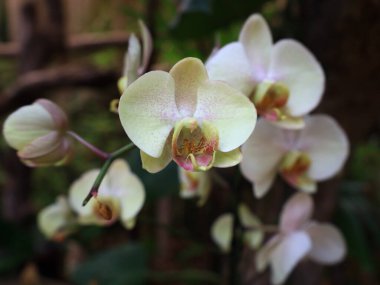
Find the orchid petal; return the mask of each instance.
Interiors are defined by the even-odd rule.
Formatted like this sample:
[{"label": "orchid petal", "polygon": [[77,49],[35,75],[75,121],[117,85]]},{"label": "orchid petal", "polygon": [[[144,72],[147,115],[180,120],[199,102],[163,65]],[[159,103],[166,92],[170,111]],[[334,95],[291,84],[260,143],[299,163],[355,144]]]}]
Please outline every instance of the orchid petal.
[{"label": "orchid petal", "polygon": [[280,218],[280,227],[281,231],[286,232],[291,232],[299,229],[308,222],[312,214],[314,205],[312,199],[308,194],[304,193],[296,193],[286,202],[282,210]]},{"label": "orchid petal", "polygon": [[212,238],[217,245],[221,248],[223,252],[227,252],[230,250],[232,238],[233,224],[233,218],[232,214],[227,213],[218,217],[212,225],[211,228],[211,234]]},{"label": "orchid petal", "polygon": [[53,151],[59,147],[61,141],[61,137],[59,133],[55,131],[52,131],[46,135],[37,138],[31,142],[27,145],[21,150],[18,153],[21,159],[30,159],[39,157],[47,154]]},{"label": "orchid petal", "polygon": [[[32,151],[29,157],[26,152],[21,151],[17,153],[23,163],[28,166],[31,167],[55,166],[60,166],[65,164],[71,159],[73,152],[71,141],[65,138],[60,141],[58,145],[52,149],[46,148],[45,151],[48,150],[50,151],[45,153],[39,156],[35,156]],[[38,146],[38,140],[31,142],[37,146]],[[43,151],[42,147],[37,148],[41,151]],[[24,150],[28,150],[27,146]]]},{"label": "orchid petal", "polygon": [[349,154],[349,143],[346,135],[343,130],[334,119],[326,115],[315,115],[305,118],[306,125],[300,135],[298,143],[300,149],[307,153],[311,160],[311,164],[307,173],[309,177],[318,181],[325,180],[334,176],[337,172],[341,170]]},{"label": "orchid petal", "polygon": [[281,40],[274,45],[271,59],[271,63],[268,76],[271,79],[280,82],[289,88],[290,96],[287,103],[287,107],[290,114],[295,117],[304,115],[308,113],[316,107],[320,101],[324,90],[325,80],[324,73],[319,63],[311,53],[301,44],[293,40]]},{"label": "orchid petal", "polygon": [[119,114],[122,126],[131,140],[143,151],[149,155],[157,158],[161,156],[167,138],[174,125],[176,120],[179,116],[175,101],[174,80],[168,73],[161,71],[153,71],[143,75],[130,85],[121,97],[119,104]]},{"label": "orchid petal", "polygon": [[272,270],[271,279],[273,284],[277,285],[283,283],[291,272],[302,258],[306,256],[312,245],[311,241],[308,235],[304,232],[295,232],[285,236],[281,242],[273,249],[270,262]]},{"label": "orchid petal", "polygon": [[98,216],[94,214],[93,209],[96,207],[97,203],[96,199],[92,199],[85,205],[87,206],[82,206],[82,203],[92,186],[100,170],[95,169],[86,172],[70,186],[69,193],[69,203],[72,208],[78,215],[78,223],[83,224],[104,224],[105,220]]},{"label": "orchid petal", "polygon": [[260,118],[253,133],[242,147],[243,158],[240,166],[243,176],[255,184],[255,193],[256,197],[262,197],[269,189],[273,181],[282,158],[286,151],[284,141],[283,130],[274,126],[265,120],[261,119]]},{"label": "orchid petal", "polygon": [[158,158],[152,157],[140,150],[140,154],[142,163],[143,170],[144,169],[151,173],[156,173],[160,171],[166,167],[170,162],[172,159],[170,144],[166,143],[160,157]]},{"label": "orchid petal", "polygon": [[346,246],[345,241],[342,235],[338,229],[334,226],[329,224],[322,224],[314,223],[309,225],[306,230],[310,237],[312,241],[312,248],[308,255],[310,259],[323,264],[333,264],[341,261],[344,257],[346,253]]},{"label": "orchid petal", "polygon": [[66,130],[68,126],[68,120],[66,115],[62,109],[57,105],[49,100],[45,99],[37,99],[34,104],[36,104],[40,105],[46,110],[47,110],[51,117],[54,122],[55,128],[61,131],[66,131]]},{"label": "orchid petal", "polygon": [[266,75],[269,65],[272,46],[272,36],[269,28],[267,23],[263,17],[258,14],[254,14],[246,21],[240,33],[239,40],[244,47],[245,52],[253,69],[255,73],[256,78],[262,78]]},{"label": "orchid petal", "polygon": [[143,74],[148,66],[148,65],[153,49],[153,43],[151,34],[149,30],[143,21],[139,20],[138,22],[140,29],[142,39],[143,53],[142,59],[142,63],[139,70],[139,74]]},{"label": "orchid petal", "polygon": [[22,107],[14,112],[8,117],[4,123],[3,128],[3,134],[8,144],[12,147],[18,150],[22,149],[26,145],[31,141],[37,138],[48,134],[50,131],[55,129],[55,123],[48,111],[42,106],[38,104],[33,104],[31,105]]},{"label": "orchid petal", "polygon": [[198,91],[198,99],[197,108],[194,117],[201,120],[207,120],[217,128],[219,136],[219,150],[225,152],[232,151],[244,143],[248,138],[252,132],[255,126],[257,116],[255,107],[243,94],[237,91],[223,82],[213,81],[207,81],[201,85]]},{"label": "orchid petal", "polygon": [[[253,249],[257,249],[261,244],[263,240],[264,236],[264,232],[258,228],[262,225],[261,224],[260,220],[254,215],[251,212],[247,206],[243,204],[241,204],[238,209],[241,222],[242,226],[247,228],[247,229],[244,234],[244,239],[248,246]],[[251,229],[249,228],[254,228],[256,227],[258,229]]]},{"label": "orchid petal", "polygon": [[240,91],[248,96],[253,90],[255,86],[255,82],[252,75],[252,71],[247,59],[243,46],[240,43],[236,42],[227,45],[218,51],[210,58],[206,64],[206,66],[210,79],[224,81],[234,88]]},{"label": "orchid petal", "polygon": [[207,72],[203,64],[199,59],[195,58],[185,58],[174,65],[170,71],[170,75],[174,78],[175,84],[175,98],[177,107],[179,111],[183,117],[189,116],[190,117],[192,116],[196,108],[197,100],[197,92],[200,85],[208,79]]},{"label": "orchid petal", "polygon": [[256,255],[256,267],[258,271],[259,272],[263,272],[266,268],[270,262],[271,256],[273,252],[273,251],[276,247],[281,241],[282,240],[280,236],[281,235],[275,235],[262,247],[259,249]]},{"label": "orchid petal", "polygon": [[242,159],[242,155],[240,149],[241,148],[236,148],[236,149],[226,152],[217,151],[215,157],[214,166],[217,167],[223,168],[235,166],[235,165],[239,164]]},{"label": "orchid petal", "polygon": [[121,211],[121,220],[125,221],[125,225],[129,224],[127,221],[133,220],[141,209],[145,200],[145,194],[144,187],[142,183],[137,176],[130,171],[129,167],[125,161],[121,159],[118,159],[113,162],[107,174],[107,178],[109,190],[110,191],[109,195],[115,197],[120,201]]},{"label": "orchid petal", "polygon": [[124,89],[138,78],[138,70],[140,66],[141,62],[141,46],[136,36],[132,33],[129,38],[128,43],[128,49],[126,55],[125,54],[124,65],[123,76],[127,78],[127,83],[123,89],[121,90],[125,90]]},{"label": "orchid petal", "polygon": [[273,170],[270,174],[269,172],[268,175],[260,180],[258,181],[254,181],[252,186],[253,188],[253,192],[255,197],[258,199],[262,198],[270,189],[276,177],[277,172],[275,171],[277,170]]},{"label": "orchid petal", "polygon": [[38,225],[43,234],[48,238],[55,239],[63,238],[70,232],[70,228],[74,222],[74,217],[68,205],[66,198],[62,196],[57,198],[56,202],[44,208],[38,215],[37,219]]}]

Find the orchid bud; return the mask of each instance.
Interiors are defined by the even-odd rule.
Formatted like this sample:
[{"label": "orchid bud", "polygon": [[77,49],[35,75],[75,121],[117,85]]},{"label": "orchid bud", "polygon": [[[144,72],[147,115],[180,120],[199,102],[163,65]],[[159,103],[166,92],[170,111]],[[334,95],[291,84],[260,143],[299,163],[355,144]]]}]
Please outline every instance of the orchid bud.
[{"label": "orchid bud", "polygon": [[57,105],[50,101],[45,99],[39,99],[31,105],[22,107],[10,115],[4,123],[3,132],[5,139],[10,146],[18,151],[17,154],[24,164],[33,167],[55,165],[61,165],[67,161],[71,155],[72,151],[71,142],[66,135],[68,125],[68,121],[66,115]]}]

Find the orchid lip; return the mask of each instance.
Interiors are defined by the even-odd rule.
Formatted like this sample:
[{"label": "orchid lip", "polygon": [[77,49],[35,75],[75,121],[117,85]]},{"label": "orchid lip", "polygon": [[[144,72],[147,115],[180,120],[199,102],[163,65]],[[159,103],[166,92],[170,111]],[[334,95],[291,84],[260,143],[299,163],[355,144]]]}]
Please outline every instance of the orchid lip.
[{"label": "orchid lip", "polygon": [[195,118],[185,118],[176,124],[173,134],[172,141],[172,149],[173,159],[176,163],[187,171],[205,171],[211,168],[215,159],[215,156],[218,145],[218,135],[216,129],[206,122],[202,122],[201,126]]},{"label": "orchid lip", "polygon": [[311,160],[309,156],[305,153],[300,151],[289,151],[284,157],[281,163],[280,168],[280,172],[286,181],[292,185],[297,188],[301,187],[305,184],[309,184],[314,182],[308,177],[307,171],[309,170],[311,164]]},{"label": "orchid lip", "polygon": [[280,83],[274,81],[268,80],[264,80],[256,87],[250,96],[251,100],[255,104],[258,113],[267,119],[271,121],[277,121],[286,119],[288,117],[286,107],[289,97],[289,91],[287,87]]}]

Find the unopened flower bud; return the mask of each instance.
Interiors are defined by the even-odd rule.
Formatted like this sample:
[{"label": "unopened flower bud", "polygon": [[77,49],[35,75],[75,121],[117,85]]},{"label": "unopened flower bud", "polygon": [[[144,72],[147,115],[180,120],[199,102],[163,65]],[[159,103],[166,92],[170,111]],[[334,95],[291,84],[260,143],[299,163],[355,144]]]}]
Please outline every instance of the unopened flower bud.
[{"label": "unopened flower bud", "polygon": [[18,151],[17,153],[21,160],[27,165],[32,167],[54,165],[61,165],[67,161],[71,154],[71,142],[66,135],[68,125],[68,121],[66,115],[57,105],[50,101],[45,99],[39,99],[31,105],[22,107],[10,115],[6,120],[3,127],[3,133],[6,140],[10,146]]}]

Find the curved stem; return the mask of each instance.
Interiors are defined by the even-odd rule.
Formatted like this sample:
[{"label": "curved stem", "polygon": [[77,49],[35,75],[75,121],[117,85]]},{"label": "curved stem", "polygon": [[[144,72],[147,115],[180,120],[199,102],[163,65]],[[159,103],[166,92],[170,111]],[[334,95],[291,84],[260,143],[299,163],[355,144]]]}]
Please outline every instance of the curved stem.
[{"label": "curved stem", "polygon": [[110,156],[111,154],[108,153],[101,150],[90,143],[74,132],[72,131],[68,131],[67,134],[68,134],[80,143],[91,151],[96,155],[104,160],[107,160]]},{"label": "curved stem", "polygon": [[132,143],[130,143],[125,146],[119,149],[108,155],[108,157],[101,168],[99,173],[93,185],[88,194],[84,200],[82,204],[82,206],[84,206],[89,202],[92,197],[96,197],[98,193],[99,187],[107,172],[110,166],[114,160],[123,154],[127,153],[130,150],[136,146]]},{"label": "curved stem", "polygon": [[240,218],[238,213],[238,209],[241,198],[241,180],[242,182],[240,171],[237,169],[236,171],[234,184],[232,190],[232,202],[233,224],[232,238],[231,245],[231,249],[229,261],[229,285],[236,285],[240,284],[240,280],[238,272],[238,265],[241,251],[242,247],[242,242],[241,238],[242,234],[242,228]]}]

